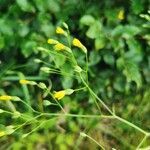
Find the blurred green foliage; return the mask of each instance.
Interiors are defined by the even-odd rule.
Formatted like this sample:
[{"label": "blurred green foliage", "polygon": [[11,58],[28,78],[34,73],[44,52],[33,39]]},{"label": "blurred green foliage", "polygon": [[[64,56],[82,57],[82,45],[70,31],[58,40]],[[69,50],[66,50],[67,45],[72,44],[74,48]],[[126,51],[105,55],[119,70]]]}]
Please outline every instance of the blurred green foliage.
[{"label": "blurred green foliage", "polygon": [[[134,121],[138,125],[145,129],[150,130],[148,118],[150,111],[149,101],[150,97],[150,35],[149,31],[150,27],[149,11],[150,3],[148,0],[128,0],[130,1],[116,0],[111,1],[105,0],[20,0],[0,0],[0,83],[0,94],[5,92],[13,95],[24,96],[23,90],[16,86],[19,83],[11,81],[19,79],[13,78],[19,71],[28,76],[38,76],[42,80],[50,79],[55,81],[53,87],[58,90],[65,88],[69,88],[76,87],[76,79],[68,77],[59,77],[55,75],[43,74],[40,70],[44,65],[34,63],[34,59],[39,57],[46,61],[52,63],[55,59],[55,65],[60,68],[62,72],[68,72],[71,76],[73,72],[63,56],[56,56],[52,54],[48,57],[37,50],[37,46],[44,46],[50,48],[46,39],[54,37],[57,39],[55,32],[55,28],[63,22],[67,23],[73,36],[78,37],[88,49],[89,65],[89,82],[96,93],[102,97],[107,103],[116,105],[117,109],[116,111],[124,117]],[[51,133],[50,137],[46,137],[53,141],[53,145],[57,144],[56,149],[71,149],[74,145],[72,140],[78,135],[69,134],[69,132],[78,132],[80,126],[84,128],[88,122],[80,119],[75,120],[71,119],[67,125],[68,135]],[[78,93],[73,99],[69,97],[62,101],[63,105],[68,104],[69,109],[76,114],[89,113],[95,109],[91,108],[94,104],[90,97],[83,93]],[[45,137],[37,138],[39,133],[35,133],[26,141],[17,142],[13,144],[13,149],[18,150],[27,145],[28,149],[31,150],[36,141],[40,139],[39,146],[48,147],[42,144],[46,141]],[[117,141],[120,145],[124,145],[122,149],[134,148],[126,143],[126,139],[127,133],[125,134],[124,141],[118,141],[119,133],[115,134],[116,128],[114,126],[114,132],[108,131],[108,139],[114,137],[116,140],[115,144],[110,140],[112,142],[104,141],[109,145],[108,149],[113,145],[117,145]],[[37,89],[37,93],[31,88],[31,99],[33,99],[32,106],[42,109],[36,102],[35,97],[40,101],[41,94]],[[78,59],[79,64],[83,65],[84,57],[79,51],[75,51],[75,54]],[[87,128],[91,128],[99,125],[99,121],[95,120],[90,122]],[[123,19],[118,19],[118,13],[123,10]],[[0,118],[0,124],[8,123],[4,118]],[[48,128],[55,125],[55,120],[49,124]],[[90,148],[86,142],[85,149],[92,148],[93,144]],[[6,143],[2,148],[5,149],[10,143]],[[102,122],[101,129],[105,129],[104,122]],[[131,143],[136,144],[136,136]],[[120,124],[125,132],[127,128]],[[34,142],[28,143],[31,139]],[[119,134],[124,133],[121,130]],[[93,131],[93,135],[97,131]],[[82,149],[83,146],[79,143]],[[17,139],[20,137],[16,135]],[[4,139],[0,144],[3,143]]]}]

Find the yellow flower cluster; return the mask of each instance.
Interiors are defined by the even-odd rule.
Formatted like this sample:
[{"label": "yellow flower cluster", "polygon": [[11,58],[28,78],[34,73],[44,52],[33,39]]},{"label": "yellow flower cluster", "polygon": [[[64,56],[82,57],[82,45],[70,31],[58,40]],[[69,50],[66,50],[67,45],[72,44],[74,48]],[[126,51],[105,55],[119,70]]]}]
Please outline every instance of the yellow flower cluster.
[{"label": "yellow flower cluster", "polygon": [[83,50],[83,52],[87,53],[87,50],[85,46],[76,38],[74,38],[72,42],[73,45]]},{"label": "yellow flower cluster", "polygon": [[[72,53],[71,49],[63,44],[59,42],[56,40],[52,39],[48,39],[47,42],[49,44],[54,44],[55,45],[54,48],[55,50],[60,51],[66,50],[67,51],[71,53]],[[73,45],[81,49],[81,51],[82,49],[84,53],[87,53],[87,50],[85,46],[76,38],[74,38],[72,42]],[[61,34],[67,36],[67,32],[62,29],[61,27],[57,27],[56,29],[56,33],[59,34]]]},{"label": "yellow flower cluster", "polygon": [[123,20],[125,18],[124,14],[124,10],[120,10],[118,14],[118,18],[119,20]]},{"label": "yellow flower cluster", "polygon": [[12,99],[12,96],[6,95],[2,95],[1,97],[0,95],[0,100],[4,101],[8,101]]}]

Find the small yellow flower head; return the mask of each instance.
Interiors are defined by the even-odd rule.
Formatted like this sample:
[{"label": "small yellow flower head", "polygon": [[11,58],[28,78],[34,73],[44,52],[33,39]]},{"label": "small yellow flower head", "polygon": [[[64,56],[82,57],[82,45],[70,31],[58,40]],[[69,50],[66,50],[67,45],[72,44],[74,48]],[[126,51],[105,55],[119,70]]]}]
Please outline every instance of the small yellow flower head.
[{"label": "small yellow flower head", "polygon": [[70,95],[75,91],[72,89],[65,89],[67,90],[62,90],[54,93],[54,98],[58,99],[58,100],[62,99],[65,95]]},{"label": "small yellow flower head", "polygon": [[4,101],[8,101],[12,99],[12,96],[5,95],[1,95],[3,96],[0,96],[0,100]]},{"label": "small yellow flower head", "polygon": [[68,35],[66,33],[61,27],[57,27],[56,29],[56,33],[59,34],[66,35],[64,36]]},{"label": "small yellow flower head", "polygon": [[0,137],[4,136],[5,135],[7,134],[3,131],[0,131]]},{"label": "small yellow flower head", "polygon": [[23,79],[19,80],[19,83],[23,85],[29,84],[32,85],[36,85],[36,82],[27,80],[26,79]]},{"label": "small yellow flower head", "polygon": [[63,98],[66,94],[65,90],[62,90],[54,93],[54,98],[55,98],[59,100]]},{"label": "small yellow flower head", "polygon": [[72,53],[71,49],[70,48],[66,46],[61,43],[59,43],[55,45],[54,48],[56,51],[62,51],[66,50],[67,52]]},{"label": "small yellow flower head", "polygon": [[83,46],[83,45],[78,39],[74,38],[73,41],[73,45],[77,47],[82,48]]},{"label": "small yellow flower head", "polygon": [[66,48],[66,46],[61,43],[59,43],[55,45],[54,48],[56,50],[60,51],[61,50],[65,50]]},{"label": "small yellow flower head", "polygon": [[19,83],[24,85],[25,84],[29,84],[31,82],[25,79],[21,79],[19,82]]},{"label": "small yellow flower head", "polygon": [[120,10],[118,14],[118,18],[119,20],[123,20],[125,18],[124,14],[124,10]]},{"label": "small yellow flower head", "polygon": [[52,39],[48,39],[47,42],[49,44],[57,44],[59,42],[56,40]]},{"label": "small yellow flower head", "polygon": [[74,38],[72,42],[73,45],[77,47],[82,49],[86,54],[87,52],[87,50],[85,46],[76,38]]}]

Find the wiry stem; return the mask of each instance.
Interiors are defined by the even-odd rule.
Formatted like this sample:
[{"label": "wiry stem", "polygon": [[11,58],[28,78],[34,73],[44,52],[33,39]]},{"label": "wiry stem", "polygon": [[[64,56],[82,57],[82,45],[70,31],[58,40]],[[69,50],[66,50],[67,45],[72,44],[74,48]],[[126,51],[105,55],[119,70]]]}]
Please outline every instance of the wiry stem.
[{"label": "wiry stem", "polygon": [[140,150],[139,149],[145,141],[146,140],[148,136],[146,134],[144,137],[137,147],[136,150]]},{"label": "wiry stem", "polygon": [[132,123],[118,116],[104,103],[95,93],[89,86],[83,78],[81,74],[80,73],[80,77],[83,83],[87,88],[92,95],[100,102],[103,106],[113,117],[122,122],[139,131],[145,135],[149,135],[149,132],[148,132],[144,130]]}]

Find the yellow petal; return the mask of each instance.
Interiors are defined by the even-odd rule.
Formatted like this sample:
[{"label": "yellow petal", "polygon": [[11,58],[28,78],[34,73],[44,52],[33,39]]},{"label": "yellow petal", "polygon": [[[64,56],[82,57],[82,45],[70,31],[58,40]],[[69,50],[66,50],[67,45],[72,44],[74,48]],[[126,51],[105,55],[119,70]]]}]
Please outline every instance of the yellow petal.
[{"label": "yellow petal", "polygon": [[73,45],[77,47],[82,48],[83,46],[81,42],[76,38],[74,38],[73,41]]},{"label": "yellow petal", "polygon": [[60,43],[59,43],[55,45],[54,48],[54,49],[59,51],[60,50],[65,50],[66,48],[66,46]]},{"label": "yellow petal", "polygon": [[29,84],[31,82],[25,79],[22,79],[18,82],[21,84]]},{"label": "yellow petal", "polygon": [[47,42],[49,44],[57,44],[59,42],[56,40],[52,39],[48,39]]},{"label": "yellow petal", "polygon": [[63,98],[65,95],[65,90],[60,90],[62,91],[55,92],[54,97],[55,98],[59,100]]},{"label": "yellow petal", "polygon": [[124,18],[124,10],[120,10],[118,14],[118,18],[119,20],[123,20]]},{"label": "yellow petal", "polygon": [[0,96],[0,100],[4,100],[5,101],[13,99],[12,98],[12,96],[5,95],[1,95],[3,96]]},{"label": "yellow petal", "polygon": [[87,53],[87,50],[85,46],[76,38],[74,38],[72,42],[73,45],[81,49],[86,53]]},{"label": "yellow petal", "polygon": [[6,135],[4,131],[0,131],[0,137],[4,136],[5,135]]},{"label": "yellow petal", "polygon": [[66,33],[61,27],[57,27],[56,29],[56,33],[59,34],[67,35],[66,34]]}]

